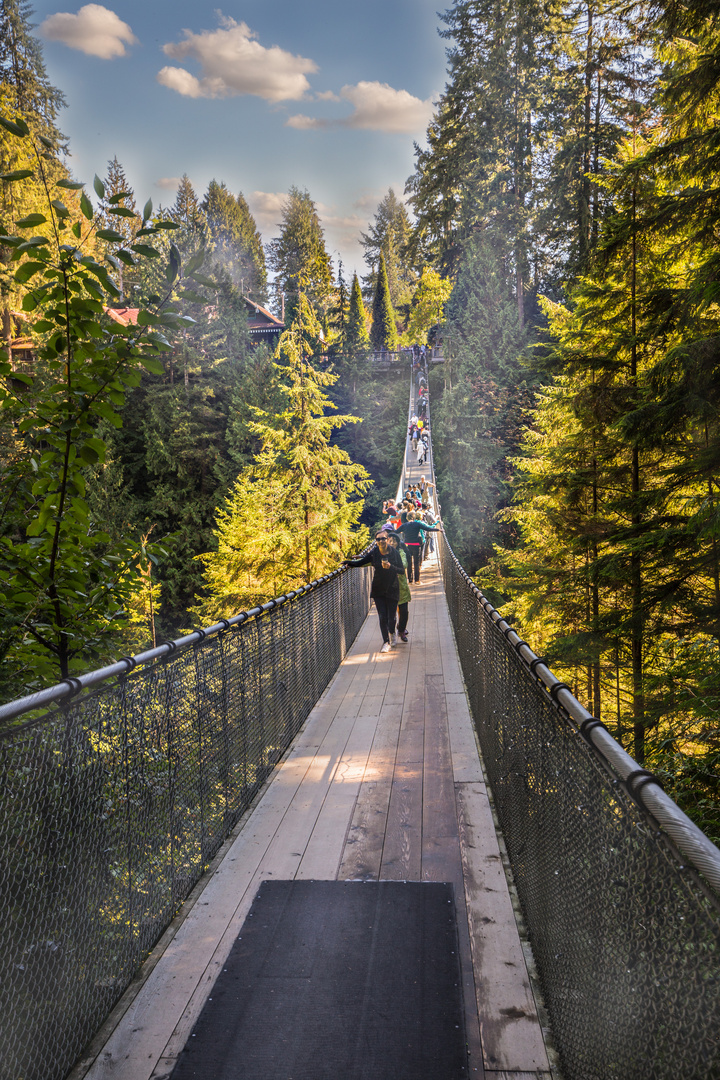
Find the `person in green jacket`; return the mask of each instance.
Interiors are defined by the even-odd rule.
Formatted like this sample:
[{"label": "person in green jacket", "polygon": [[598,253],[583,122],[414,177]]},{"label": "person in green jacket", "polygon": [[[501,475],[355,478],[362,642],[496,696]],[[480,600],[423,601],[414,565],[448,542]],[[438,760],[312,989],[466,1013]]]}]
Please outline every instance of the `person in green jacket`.
[{"label": "person in green jacket", "polygon": [[407,521],[400,525],[399,531],[412,557],[412,565],[409,569],[408,577],[412,581],[414,569],[414,583],[420,583],[420,566],[422,549],[425,541],[425,533],[430,532],[441,531],[443,523],[439,522],[435,527],[416,519],[420,516],[410,512],[407,516]]},{"label": "person in green jacket", "polygon": [[411,599],[411,593],[407,576],[409,561],[406,549],[398,533],[393,531],[388,533],[391,545],[398,551],[406,571],[406,577],[398,576],[399,590],[398,611],[397,634],[402,642],[408,643],[407,627],[409,611],[408,606]]}]

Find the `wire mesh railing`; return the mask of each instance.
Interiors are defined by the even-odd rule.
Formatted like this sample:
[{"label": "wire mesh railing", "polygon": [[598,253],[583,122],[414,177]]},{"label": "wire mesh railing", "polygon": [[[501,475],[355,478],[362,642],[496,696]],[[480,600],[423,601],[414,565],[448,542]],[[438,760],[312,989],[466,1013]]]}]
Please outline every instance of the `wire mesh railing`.
[{"label": "wire mesh railing", "polygon": [[369,611],[369,574],[339,571],[270,603],[156,649],[0,708],[0,1080],[59,1080],[64,1077],[298,731],[335,672]]},{"label": "wire mesh railing", "polygon": [[720,1075],[720,852],[666,795],[651,774],[637,766],[601,724],[587,712],[492,607],[466,575],[443,536],[440,546],[444,583],[461,662],[488,777],[518,891],[565,1080],[716,1080]]}]

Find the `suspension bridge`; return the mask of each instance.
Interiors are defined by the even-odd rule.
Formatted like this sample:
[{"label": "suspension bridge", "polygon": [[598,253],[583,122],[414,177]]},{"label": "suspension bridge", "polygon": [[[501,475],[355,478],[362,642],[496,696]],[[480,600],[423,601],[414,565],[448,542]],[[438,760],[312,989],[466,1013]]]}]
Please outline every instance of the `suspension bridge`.
[{"label": "suspension bridge", "polygon": [[[0,1080],[154,1080],[185,1076],[390,1077],[488,1077],[494,1080],[709,1080],[720,1077],[720,853],[492,608],[461,568],[441,534],[410,602],[410,642],[382,655],[366,570],[342,570],[248,612],[1,708],[0,722]],[[439,897],[443,886],[454,917],[444,961],[430,950],[408,960],[422,989],[416,1042],[432,1044],[432,1027],[443,1028],[449,1049],[430,1064],[404,1038],[405,1000],[383,999],[382,1010],[397,1036],[383,1063],[328,1037],[317,1015],[303,1012],[307,986],[333,964],[322,939],[350,895],[402,910],[408,896]],[[234,1025],[233,1064],[218,1048],[213,1071],[200,1072],[191,1051],[243,936],[256,938],[279,887],[306,902],[303,940],[287,947],[293,975],[264,981],[278,997]],[[374,941],[361,965],[366,981],[356,1002],[337,981],[333,1011],[356,1008],[366,1044],[377,1020],[367,1012],[381,981],[403,976],[390,932],[383,948]],[[433,983],[445,962],[457,1013],[433,1005]],[[400,489],[433,467],[417,469],[407,449]],[[284,1069],[268,1072],[268,1043],[279,1049]]]}]

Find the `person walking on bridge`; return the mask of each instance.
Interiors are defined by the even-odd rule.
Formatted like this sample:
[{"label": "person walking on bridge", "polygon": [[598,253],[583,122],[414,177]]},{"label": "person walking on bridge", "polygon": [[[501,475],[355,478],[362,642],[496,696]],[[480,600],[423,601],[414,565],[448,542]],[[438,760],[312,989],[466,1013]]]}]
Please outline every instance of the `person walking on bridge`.
[{"label": "person walking on bridge", "polygon": [[438,521],[435,527],[417,519],[421,516],[412,512],[408,516],[408,520],[400,526],[399,531],[411,555],[412,563],[408,576],[409,580],[413,580],[413,570],[415,583],[420,583],[420,568],[421,556],[425,538],[425,532],[433,532],[442,530],[442,523]]},{"label": "person walking on bridge", "polygon": [[376,544],[363,555],[355,559],[343,560],[342,566],[355,567],[373,565],[374,571],[370,594],[375,603],[383,642],[380,652],[385,653],[397,644],[396,619],[400,592],[399,577],[406,574],[399,552],[390,544],[388,532],[380,530],[375,536]]}]

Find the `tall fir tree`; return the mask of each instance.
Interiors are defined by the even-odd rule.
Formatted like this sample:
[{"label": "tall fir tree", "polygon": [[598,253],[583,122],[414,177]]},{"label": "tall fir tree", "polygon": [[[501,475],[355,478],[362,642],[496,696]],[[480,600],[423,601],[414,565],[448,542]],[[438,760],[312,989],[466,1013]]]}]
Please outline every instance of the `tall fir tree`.
[{"label": "tall fir tree", "polygon": [[[110,229],[124,237],[124,249],[132,244],[143,223],[136,207],[134,191],[128,181],[123,167],[116,156],[108,162],[108,171],[104,181],[105,191],[99,210],[100,218],[105,229]],[[119,303],[130,303],[140,283],[140,275],[136,267],[119,261],[118,270],[118,284],[121,295]]]},{"label": "tall fir tree", "polygon": [[370,345],[370,339],[367,326],[367,318],[360,285],[357,273],[354,273],[351,289],[345,339],[345,352],[351,360],[356,361],[366,355]]},{"label": "tall fir tree", "polygon": [[[36,135],[40,135],[49,140],[54,149],[50,151],[46,148],[46,170],[51,181],[68,175],[61,158],[67,143],[57,125],[58,112],[66,105],[62,92],[51,84],[46,72],[41,44],[33,34],[32,11],[30,4],[19,0],[0,0],[0,112],[9,118],[20,113]],[[0,225],[6,235],[12,233],[11,220],[39,210],[45,205],[44,191],[39,181],[31,179],[20,185],[3,183],[0,192]],[[2,338],[8,345],[16,331],[11,312],[17,305],[17,291],[10,268],[12,252],[8,246],[0,244],[0,311],[2,319]],[[35,170],[36,162],[28,143],[17,139],[4,129],[0,129],[0,172],[9,173],[20,169]]]},{"label": "tall fir tree", "polygon": [[267,277],[264,252],[260,235],[247,203],[241,192],[235,198],[224,183],[212,179],[200,206],[206,218],[213,250],[213,258],[227,268],[233,281],[240,287],[243,293],[259,303],[267,303]]},{"label": "tall fir tree", "polygon": [[308,192],[292,186],[283,207],[280,234],[268,244],[268,264],[275,273],[276,289],[285,296],[286,322],[294,322],[301,292],[305,295],[327,329],[328,314],[333,284],[331,261],[325,246],[324,235],[315,205]]},{"label": "tall fir tree", "polygon": [[375,351],[395,351],[398,346],[398,336],[395,315],[391,299],[385,264],[384,255],[380,252],[379,269],[373,298],[372,315],[372,325],[370,333],[370,342]]},{"label": "tall fir tree", "polygon": [[364,280],[365,292],[369,299],[373,297],[379,269],[380,253],[384,257],[391,299],[395,311],[409,305],[417,278],[408,256],[408,247],[411,231],[410,220],[405,206],[391,188],[379,205],[367,232],[362,234],[360,242],[364,249],[364,257],[370,272]]},{"label": "tall fir tree", "polygon": [[283,401],[277,413],[272,414],[258,410],[252,426],[263,445],[254,463],[242,471],[231,492],[226,508],[218,515],[217,550],[204,556],[206,588],[209,594],[198,609],[206,619],[231,613],[311,581],[335,567],[349,548],[359,548],[366,542],[367,531],[357,525],[363,506],[361,496],[370,484],[364,467],[354,464],[347,453],[332,441],[333,433],[347,424],[359,422],[357,417],[331,415],[333,406],[325,391],[335,383],[337,376],[314,368],[308,359],[316,349],[322,329],[308,300],[299,294],[296,319],[281,338],[276,357],[275,378]]}]

